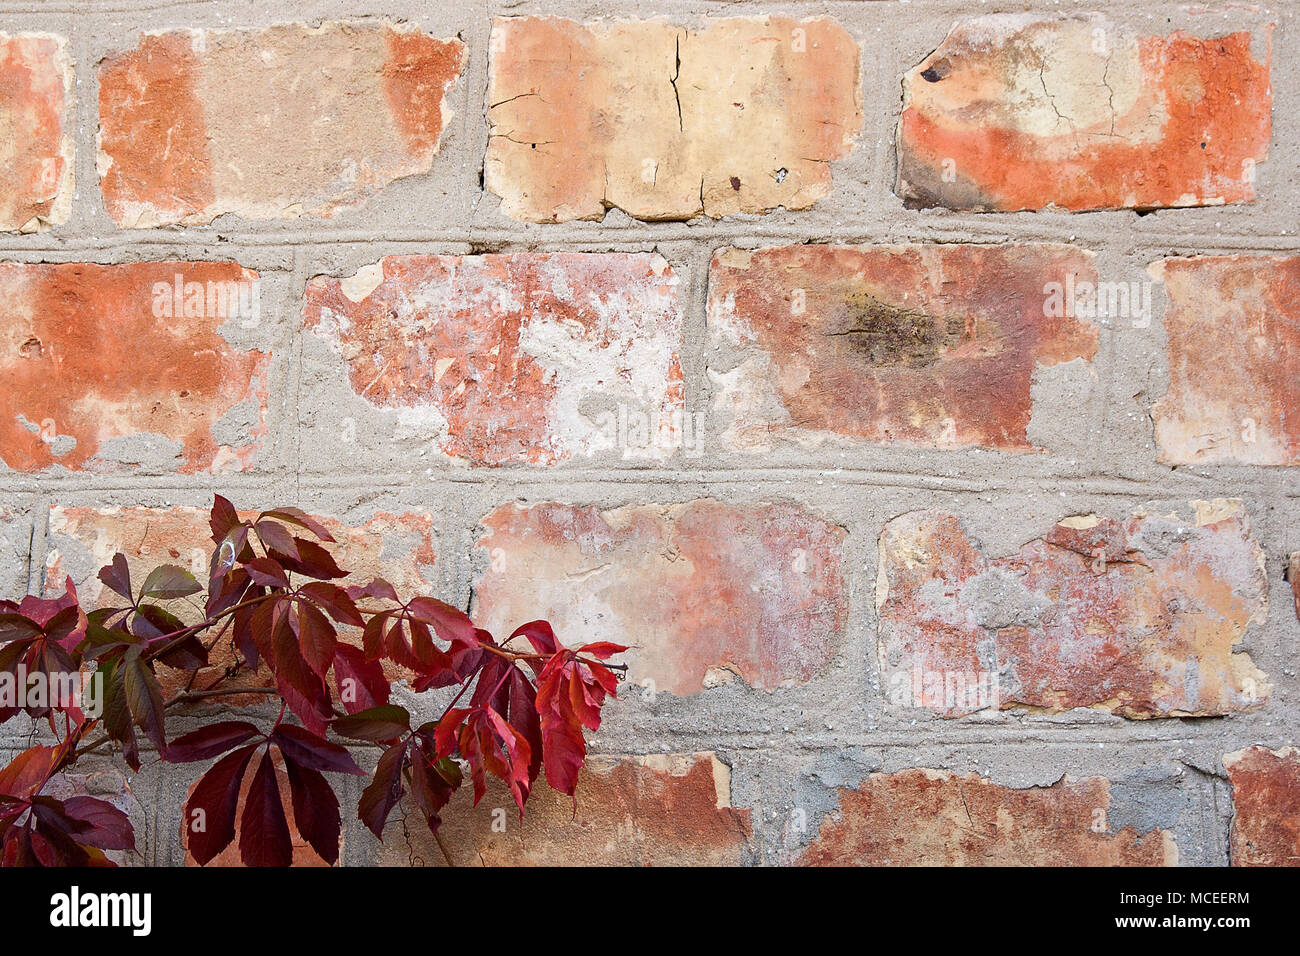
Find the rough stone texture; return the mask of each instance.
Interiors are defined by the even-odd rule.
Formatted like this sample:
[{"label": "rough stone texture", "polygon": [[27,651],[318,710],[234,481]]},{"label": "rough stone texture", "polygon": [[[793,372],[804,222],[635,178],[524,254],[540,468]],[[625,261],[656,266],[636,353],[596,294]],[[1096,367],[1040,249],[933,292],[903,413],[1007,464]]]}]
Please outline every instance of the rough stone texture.
[{"label": "rough stone texture", "polygon": [[11,600],[16,600],[27,593],[31,547],[32,528],[29,515],[0,506],[0,590]]},{"label": "rough stone texture", "polygon": [[961,21],[938,48],[904,77],[904,106],[898,133],[898,194],[913,205],[969,210],[1036,210],[1051,206],[1072,210],[1201,206],[1254,200],[1255,165],[1267,158],[1271,131],[1269,55],[1256,59],[1249,32],[1200,37],[1180,31],[1165,35],[1139,35],[1096,13],[1044,18],[1035,14],[1002,14]]},{"label": "rough stone texture", "polygon": [[[11,469],[34,472],[57,464],[71,470],[124,470],[137,463],[126,439],[137,439],[169,449],[172,470],[223,472],[249,468],[267,430],[268,354],[235,348],[222,336],[222,327],[230,320],[247,318],[259,276],[232,263],[174,261],[104,266],[86,263],[36,265],[0,264],[0,459]],[[242,423],[236,429],[217,428],[232,410]]]},{"label": "rough stone texture", "polygon": [[107,212],[119,226],[139,228],[176,223],[199,224],[231,212],[248,219],[288,219],[303,215],[329,216],[360,203],[397,178],[429,171],[450,112],[443,99],[462,69],[466,47],[458,40],[440,40],[405,25],[332,22],[316,27],[288,23],[258,31],[192,30],[144,34],[135,48],[107,56],[99,69],[100,124],[98,169]]},{"label": "rough stone texture", "polygon": [[840,808],[822,821],[818,833],[801,858],[803,865],[1082,866],[1156,866],[1177,864],[1178,850],[1170,834],[1161,830],[1141,833],[1129,826],[1113,833],[1105,816],[1110,803],[1110,784],[1103,778],[1072,779],[1067,776],[1052,786],[1017,789],[997,785],[977,775],[913,768],[893,773],[873,773],[856,788],[839,789]]},{"label": "rough stone texture", "polygon": [[[881,536],[877,604],[880,613],[879,660],[884,681],[922,689],[906,701],[954,718],[987,707],[1028,707],[1052,713],[1083,706],[1135,718],[1222,714],[1253,709],[1267,700],[1272,687],[1246,654],[1234,652],[1249,626],[1265,621],[1267,590],[1263,554],[1238,503],[1221,500],[1194,503],[1194,519],[1141,514],[1122,520],[1091,515],[1066,518],[1042,539],[1031,541],[1010,557],[989,557],[954,515],[933,511],[912,513],[890,521]],[[933,674],[962,686],[986,684],[996,675],[997,691],[988,702],[952,693]]]},{"label": "rough stone texture", "polygon": [[1169,304],[1163,323],[1168,337],[1169,389],[1152,411],[1161,461],[1176,464],[1236,462],[1258,465],[1300,465],[1300,315],[1300,257],[1204,256],[1164,260],[1152,267],[1152,275],[1165,283]]},{"label": "rough stone texture", "polygon": [[[213,547],[206,509],[187,507],[153,508],[99,508],[54,506],[50,507],[45,567],[46,591],[61,594],[66,577],[71,576],[83,601],[91,608],[116,599],[99,581],[96,574],[119,551],[125,555],[137,589],[148,571],[161,564],[180,564],[205,583]],[[345,585],[366,583],[377,575],[386,578],[405,596],[434,593],[435,535],[431,513],[411,511],[400,514],[378,513],[362,525],[349,525],[328,515],[319,518],[337,542],[329,547],[340,566],[353,572],[341,582]],[[229,641],[223,641],[212,651],[210,667],[200,671],[194,687],[207,687],[236,657]],[[184,689],[189,673],[161,668],[160,680],[168,696]],[[170,608],[185,620],[194,617],[182,602]],[[271,682],[264,672],[250,683],[268,687]],[[240,696],[235,703],[251,702],[251,696]],[[393,678],[405,676],[394,669]]]},{"label": "rough stone texture", "polygon": [[726,248],[714,255],[711,268],[708,321],[714,343],[740,348],[734,367],[720,356],[708,370],[716,388],[714,408],[729,446],[754,449],[768,448],[777,433],[811,444],[828,436],[945,446],[974,445],[1015,450],[1032,448],[1025,433],[1031,417],[1031,385],[1037,367],[1095,356],[1098,334],[1092,324],[1069,315],[1045,316],[1045,286],[1096,280],[1090,254],[1061,246],[905,246],[849,247],[801,245],[751,251]]},{"label": "rough stone texture", "polygon": [[406,411],[444,454],[479,466],[518,463],[546,465],[616,447],[618,430],[607,427],[622,407],[650,417],[664,434],[641,449],[624,442],[623,457],[661,457],[678,444],[684,388],[679,357],[681,323],[674,271],[658,255],[561,253],[475,256],[390,256],[345,279],[317,277],[307,287],[305,321],[340,357],[354,392],[374,405]]},{"label": "rough stone texture", "polygon": [[804,683],[829,661],[842,637],[849,607],[841,566],[845,532],[800,506],[778,504],[747,507],[702,500],[672,507],[632,506],[609,511],[552,503],[527,508],[506,504],[482,520],[488,531],[477,543],[491,562],[476,583],[476,619],[499,635],[539,616],[549,619],[561,640],[570,645],[603,640],[635,646],[628,679],[681,697],[737,679],[760,689]]},{"label": "rough stone texture", "polygon": [[1297,617],[1300,618],[1300,552],[1295,552],[1290,555],[1287,573],[1287,578],[1291,586]]},{"label": "rough stone texture", "polygon": [[1224,755],[1224,764],[1231,784],[1234,813],[1230,834],[1231,863],[1235,866],[1300,866],[1300,749],[1286,746],[1274,752],[1260,745]]},{"label": "rough stone texture", "polygon": [[73,72],[65,38],[48,34],[11,34],[0,32],[0,231],[32,232],[65,222],[71,210],[73,179],[73,141],[67,122],[72,100]]},{"label": "rough stone texture", "polygon": [[709,20],[698,30],[658,21],[583,24],[560,18],[497,18],[493,26],[487,114],[491,131],[485,167],[486,187],[502,197],[502,211],[515,218],[547,222],[600,218],[613,206],[641,219],[660,220],[808,208],[831,192],[830,162],[847,156],[862,124],[857,46],[847,32],[833,20],[766,16]]},{"label": "rough stone texture", "polygon": [[[456,865],[599,866],[719,866],[740,864],[752,834],[751,811],[731,807],[730,768],[711,753],[592,758],[580,776],[576,810],[572,798],[552,791],[539,781],[521,821],[508,793],[494,783],[481,803],[471,810],[468,792],[457,794],[445,812],[442,834]],[[395,815],[380,856],[381,865],[443,864],[444,857],[413,810],[407,840]]]}]

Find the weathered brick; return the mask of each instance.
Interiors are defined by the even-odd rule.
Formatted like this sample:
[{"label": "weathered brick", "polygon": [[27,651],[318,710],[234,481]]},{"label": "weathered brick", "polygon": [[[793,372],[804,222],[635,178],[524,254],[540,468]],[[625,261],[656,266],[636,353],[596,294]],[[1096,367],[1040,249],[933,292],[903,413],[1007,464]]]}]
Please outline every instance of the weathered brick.
[{"label": "weathered brick", "polygon": [[[291,790],[283,760],[278,752],[272,752],[272,759],[292,846],[292,866],[329,866],[316,853],[299,831],[294,816]],[[232,843],[205,865],[212,867],[238,867],[243,865],[239,848],[242,831],[241,815],[235,818],[235,837]],[[186,866],[199,866],[188,848],[191,824],[195,821],[185,819],[182,801],[182,817],[179,829],[180,841],[185,853],[184,862]],[[241,784],[239,801],[242,807],[262,758],[259,754],[254,756],[246,771]],[[345,818],[340,846],[340,859],[346,840],[347,824]],[[186,792],[186,802],[191,797],[198,780]],[[346,807],[340,807],[341,815],[346,815]],[[341,788],[336,787],[335,791],[337,796]]]},{"label": "weathered brick", "polygon": [[806,682],[830,660],[846,626],[848,600],[842,570],[845,530],[799,506],[784,504],[734,506],[707,499],[670,507],[630,506],[610,511],[553,503],[524,507],[506,504],[482,520],[488,531],[478,542],[490,561],[476,585],[476,620],[497,634],[507,634],[525,621],[546,617],[566,645],[605,640],[636,646],[629,654],[631,680],[681,696],[739,678],[753,687],[767,689]]},{"label": "weathered brick", "polygon": [[1092,255],[1061,245],[934,245],[855,247],[800,245],[751,251],[728,249],[716,253],[711,266],[708,320],[714,342],[739,352],[714,354],[709,371],[717,389],[714,402],[725,442],[734,447],[763,450],[780,434],[809,444],[833,437],[931,445],[971,445],[1020,450],[1032,448],[1025,433],[1031,417],[1031,385],[1036,367],[1094,357],[1099,337],[1094,325],[1053,307],[1048,288],[1096,281]]},{"label": "weathered brick", "polygon": [[242,470],[250,465],[266,431],[269,354],[234,348],[219,331],[228,320],[256,318],[258,275],[230,262],[152,262],[108,266],[91,264],[0,264],[0,457],[12,470],[35,471],[57,464],[73,470],[118,470],[141,460],[131,457],[131,440],[146,441],[183,472]]},{"label": "weathered brick", "polygon": [[904,77],[904,105],[898,133],[898,194],[911,205],[970,210],[1037,210],[1052,206],[1072,210],[1213,205],[1254,200],[1255,165],[1267,158],[1271,127],[1270,56],[1256,60],[1248,31],[1202,39],[1180,31],[1167,35],[1137,35],[1094,13],[1046,18],[1033,14],[983,16],[957,24],[941,45]]},{"label": "weathered brick", "polygon": [[1166,259],[1152,267],[1153,276],[1164,281],[1168,302],[1164,323],[1167,336],[1169,390],[1152,410],[1161,461],[1174,464],[1237,462],[1256,465],[1300,465],[1300,373],[1300,258],[1236,255]]},{"label": "weathered brick", "polygon": [[1286,747],[1273,751],[1259,745],[1224,755],[1224,763],[1232,787],[1234,812],[1229,839],[1230,862],[1235,866],[1300,866],[1300,748]]},{"label": "weathered brick", "polygon": [[[540,780],[536,785],[521,822],[509,793],[494,779],[478,808],[470,808],[469,793],[457,793],[443,815],[442,837],[454,863],[492,866],[739,865],[752,832],[751,810],[731,808],[730,769],[711,753],[688,754],[616,757],[592,756],[579,777],[576,812],[572,798],[552,791]],[[381,865],[442,864],[444,857],[413,809],[406,838],[395,813],[378,858]]]},{"label": "weathered brick", "polygon": [[64,38],[47,34],[0,34],[0,143],[4,144],[0,151],[0,230],[31,232],[67,221],[73,192],[73,148],[71,130],[68,124],[72,97],[73,71]]},{"label": "weathered brick", "polygon": [[653,21],[582,24],[561,18],[497,18],[492,29],[488,116],[491,132],[485,168],[486,186],[502,197],[503,212],[531,222],[601,218],[613,206],[641,219],[667,220],[809,207],[829,193],[832,181],[829,162],[846,157],[861,126],[858,49],[851,37],[834,20],[769,17],[708,20],[699,30]]},{"label": "weathered brick", "polygon": [[881,534],[877,605],[880,614],[879,659],[884,689],[894,704],[926,707],[951,718],[989,707],[1026,707],[1053,713],[1083,706],[1134,718],[1216,715],[1253,709],[1265,701],[1273,689],[1246,653],[1234,653],[1248,626],[1265,620],[1267,589],[1263,556],[1239,502],[1194,502],[1194,519],[1140,513],[1123,521],[1094,515],[1069,517],[1010,557],[987,557],[957,516],[935,511],[909,513],[891,521]]},{"label": "weathered brick", "polygon": [[1110,784],[1103,778],[1064,779],[1049,787],[1018,789],[997,785],[977,775],[926,769],[911,769],[897,772],[871,774],[857,789],[839,789],[840,808],[822,820],[818,833],[799,860],[804,865],[922,865],[1151,866],[1177,864],[1178,852],[1171,834],[1163,829],[1140,833],[1130,826],[1112,833],[1106,817],[1110,802]]},{"label": "weathered brick", "polygon": [[286,219],[304,215],[330,215],[359,204],[396,179],[430,170],[449,111],[444,99],[462,69],[466,49],[459,40],[440,40],[405,25],[332,22],[316,27],[290,23],[259,30],[186,30],[142,35],[136,48],[106,56],[99,70],[99,170],[106,209],[117,225],[140,228],[174,223],[201,224],[230,212],[249,219]]},{"label": "weathered brick", "polygon": [[353,391],[377,407],[419,411],[432,441],[444,454],[477,465],[520,463],[546,465],[616,447],[620,440],[611,425],[622,407],[648,417],[660,434],[643,448],[624,441],[623,457],[664,457],[680,444],[684,393],[680,359],[681,321],[674,270],[658,255],[560,253],[471,256],[389,256],[345,279],[318,276],[307,285],[305,322],[340,355]]},{"label": "weathered brick", "polygon": [[[205,583],[212,546],[207,510],[193,507],[149,508],[143,507],[117,508],[67,507],[55,505],[50,508],[45,574],[47,591],[61,593],[65,577],[71,576],[85,605],[92,608],[116,599],[95,576],[120,550],[126,557],[137,588],[149,571],[162,564],[177,564],[189,570]],[[366,583],[377,575],[386,578],[404,595],[436,593],[433,515],[420,510],[395,514],[381,512],[362,525],[347,525],[330,516],[318,516],[337,541],[327,546],[340,566],[353,572],[341,582],[346,585]],[[210,667],[200,671],[194,686],[208,687],[235,658],[229,641],[223,641],[213,650]],[[184,689],[189,673],[160,668],[160,680],[168,697]],[[192,618],[181,605],[173,608],[184,620]],[[260,686],[270,686],[266,674],[252,682]],[[247,702],[243,697],[234,699],[234,703]]]}]

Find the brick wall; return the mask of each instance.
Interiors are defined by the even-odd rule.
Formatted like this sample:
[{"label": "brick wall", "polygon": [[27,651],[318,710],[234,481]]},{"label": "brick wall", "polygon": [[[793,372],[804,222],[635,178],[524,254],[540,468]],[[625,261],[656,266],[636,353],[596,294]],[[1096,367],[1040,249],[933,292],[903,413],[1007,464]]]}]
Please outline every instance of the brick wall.
[{"label": "brick wall", "polygon": [[[291,503],[328,517],[355,565],[461,604],[492,629],[546,615],[565,639],[632,643],[630,680],[594,742],[577,809],[540,792],[521,827],[503,791],[448,814],[448,843],[459,862],[1296,864],[1300,859],[1300,536],[1300,220],[1300,19],[1289,5],[933,0],[816,3],[554,2],[3,0],[0,7],[0,582],[10,592],[71,576],[88,594],[105,559],[202,562],[204,508],[217,490],[244,507]],[[149,766],[119,790],[145,838],[143,861],[181,864],[180,809],[198,768]],[[395,815],[383,848],[353,818],[343,838],[346,864],[440,862],[438,848]],[[433,714],[442,698],[406,699]]]}]

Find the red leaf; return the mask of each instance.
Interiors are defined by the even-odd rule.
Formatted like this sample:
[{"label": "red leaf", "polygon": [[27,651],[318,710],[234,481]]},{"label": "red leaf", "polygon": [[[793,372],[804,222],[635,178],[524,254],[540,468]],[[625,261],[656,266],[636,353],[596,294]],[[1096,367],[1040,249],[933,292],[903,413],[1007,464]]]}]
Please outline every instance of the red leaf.
[{"label": "red leaf", "polygon": [[303,658],[315,673],[320,677],[325,677],[334,658],[337,642],[337,634],[333,626],[322,612],[314,606],[304,601],[298,601],[296,607],[296,616],[290,619],[295,626]]},{"label": "red leaf", "polygon": [[261,733],[255,725],[244,721],[224,721],[209,725],[180,737],[170,743],[164,756],[168,762],[177,763],[192,762],[210,759],[224,753]]},{"label": "red leaf", "polygon": [[269,554],[273,552],[295,561],[299,559],[300,554],[296,544],[296,540],[284,526],[274,521],[258,520],[254,525],[254,529],[258,537]]},{"label": "red leaf", "polygon": [[138,648],[132,648],[122,660],[123,685],[128,706],[135,723],[145,732],[161,753],[166,752],[164,701],[156,678],[151,669],[141,659]]},{"label": "red leaf", "polygon": [[75,839],[79,844],[109,850],[125,850],[134,849],[134,832],[128,816],[109,802],[89,796],[74,796],[63,803],[66,817],[85,826],[76,833]]},{"label": "red leaf", "polygon": [[436,753],[426,748],[428,742],[418,737],[411,753],[410,774],[412,796],[418,808],[424,816],[431,831],[436,833],[441,823],[440,811],[449,801],[452,795],[462,782],[462,776],[459,766],[449,758],[438,758]]},{"label": "red leaf", "polygon": [[[499,714],[488,706],[485,710],[487,724],[491,729],[498,743],[504,750],[507,760],[505,767],[496,770],[495,761],[489,762],[489,767],[507,783],[522,815],[530,788],[529,768],[531,760],[530,746],[525,738]],[[487,751],[487,740],[483,748]]]},{"label": "red leaf", "polygon": [[471,711],[471,708],[452,708],[447,711],[438,723],[435,732],[435,741],[439,757],[448,757],[456,753],[458,745],[459,728]]},{"label": "red leaf", "polygon": [[363,627],[366,623],[352,599],[344,589],[327,582],[313,581],[302,586],[298,591],[321,607],[338,623],[349,626]]},{"label": "red leaf", "polygon": [[246,562],[243,566],[253,582],[261,586],[270,587],[288,588],[290,584],[287,574],[280,563],[269,557],[258,557]]},{"label": "red leaf", "polygon": [[583,645],[577,649],[576,654],[595,657],[601,660],[605,660],[614,655],[626,651],[629,647],[608,642],[597,642]]},{"label": "red leaf", "polygon": [[[595,731],[600,725],[600,711],[606,697],[616,691],[616,680],[606,667],[575,660],[575,652],[566,650],[552,656],[543,669],[539,678],[536,700],[543,740],[543,759],[548,782],[554,789],[572,796],[576,789],[578,773],[585,760],[586,748],[583,725]],[[594,645],[603,654],[605,647]]]},{"label": "red leaf", "polygon": [[382,839],[385,823],[392,810],[400,800],[403,792],[401,777],[408,744],[404,741],[385,750],[378,762],[373,780],[364,790],[359,801],[358,816],[364,824],[378,838]]},{"label": "red leaf", "polygon": [[538,620],[524,624],[518,628],[510,635],[510,639],[521,636],[526,637],[537,653],[551,655],[557,653],[561,650],[561,646],[549,622],[542,620]]},{"label": "red leaf", "polygon": [[410,714],[405,708],[394,705],[384,705],[370,708],[347,717],[338,718],[332,722],[331,727],[337,734],[354,739],[382,742],[399,739],[410,732]]},{"label": "red leaf", "polygon": [[120,553],[116,553],[111,560],[111,564],[101,568],[98,574],[99,580],[112,591],[130,601],[133,597],[130,575],[125,556]]},{"label": "red leaf", "polygon": [[260,867],[289,867],[292,863],[292,843],[272,759],[269,753],[263,754],[247,796],[240,824],[240,848],[241,858],[245,865]]},{"label": "red leaf", "polygon": [[298,557],[285,554],[277,550],[273,555],[289,570],[308,577],[319,579],[333,579],[345,577],[348,573],[340,569],[329,552],[319,544],[300,538],[292,538]]},{"label": "red leaf", "polygon": [[352,714],[389,702],[391,686],[379,662],[368,660],[362,651],[348,644],[340,642],[337,646],[333,664],[333,672],[340,700],[347,713]]},{"label": "red leaf", "polygon": [[30,797],[41,786],[53,771],[60,753],[54,748],[46,746],[36,746],[22,752],[6,765],[0,768],[0,794],[5,794],[20,798]]},{"label": "red leaf", "polygon": [[286,762],[293,762],[313,770],[344,773],[364,776],[365,772],[357,765],[345,747],[327,740],[302,728],[287,724],[280,724],[270,736],[270,740],[279,747]]},{"label": "red leaf", "polygon": [[200,865],[205,865],[233,841],[235,834],[235,819],[241,783],[247,767],[259,744],[253,744],[222,758],[200,778],[185,806],[184,825],[189,829],[188,848],[190,853]]},{"label": "red leaf", "polygon": [[369,583],[363,586],[351,586],[346,589],[349,595],[354,601],[367,597],[371,597],[388,600],[394,602],[400,602],[399,596],[392,584],[381,578],[376,577]]},{"label": "red leaf", "polygon": [[451,643],[472,646],[477,644],[476,628],[467,614],[454,606],[430,597],[418,596],[411,600],[407,606],[408,610],[415,619],[432,626],[440,638]]},{"label": "red leaf", "polygon": [[341,825],[338,800],[326,779],[319,771],[304,767],[294,762],[287,762],[287,773],[290,785],[294,819],[299,832],[322,860],[333,866],[338,860]]},{"label": "red leaf", "polygon": [[214,503],[211,510],[210,521],[213,543],[219,545],[232,529],[239,525],[241,521],[236,510],[229,500],[218,494],[214,496]]},{"label": "red leaf", "polygon": [[324,525],[301,509],[294,507],[281,507],[263,513],[262,517],[279,519],[305,528],[313,533],[320,539],[327,542],[334,542],[334,539]]}]

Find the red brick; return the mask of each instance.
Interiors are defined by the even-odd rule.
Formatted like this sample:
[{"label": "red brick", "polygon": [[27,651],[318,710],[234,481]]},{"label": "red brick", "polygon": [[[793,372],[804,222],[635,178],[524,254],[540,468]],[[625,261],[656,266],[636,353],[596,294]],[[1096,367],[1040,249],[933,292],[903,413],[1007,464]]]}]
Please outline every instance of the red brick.
[{"label": "red brick", "polygon": [[1168,300],[1165,318],[1170,385],[1152,412],[1161,461],[1174,464],[1234,462],[1256,465],[1300,465],[1300,384],[1300,258],[1236,255],[1167,259],[1152,268],[1153,274],[1165,283]]},{"label": "red brick", "polygon": [[[182,472],[242,470],[250,465],[266,431],[268,354],[232,347],[218,330],[230,320],[248,318],[259,276],[229,262],[151,262],[109,266],[92,264],[0,265],[0,459],[13,470],[36,471],[57,464],[72,470],[114,470],[127,466],[98,456],[104,442],[136,436],[159,436],[177,445],[176,466]],[[213,432],[220,419],[241,403],[251,408],[238,445],[222,444]],[[196,296],[183,316],[172,309],[177,275],[188,290],[196,283],[205,290],[202,305]]]},{"label": "red brick", "polygon": [[843,575],[844,530],[796,505],[731,506],[709,499],[671,507],[631,506],[610,511],[553,503],[532,506],[504,505],[482,520],[488,532],[477,542],[490,562],[476,584],[476,620],[497,634],[507,634],[519,625],[542,616],[551,621],[561,641],[573,645],[602,639],[632,646],[630,679],[681,696],[736,679],[763,690],[806,682],[831,659],[846,626],[848,601]]},{"label": "red brick", "polygon": [[[45,573],[47,590],[61,593],[65,578],[71,574],[84,603],[90,608],[115,600],[95,576],[119,551],[125,554],[137,587],[151,569],[162,564],[180,564],[205,583],[212,548],[207,510],[189,507],[153,508],[106,508],[55,506],[50,509],[48,546]],[[436,560],[432,515],[421,510],[396,514],[380,512],[363,525],[349,526],[330,516],[319,517],[337,541],[326,545],[342,568],[353,571],[342,583],[346,585],[366,583],[377,575],[387,579],[404,595],[436,593],[438,584],[432,572]],[[194,687],[208,687],[236,657],[227,640],[215,648],[210,667],[199,672]],[[188,682],[190,673],[161,668],[160,680],[168,697],[180,691]],[[269,677],[263,672],[260,678],[247,678],[254,685],[270,686]],[[181,603],[172,609],[186,620],[193,617]],[[252,698],[232,698],[232,704],[246,703]],[[394,669],[393,678],[404,676]]]},{"label": "red brick", "polygon": [[287,219],[306,214],[328,216],[359,204],[398,178],[429,171],[450,112],[444,98],[461,72],[466,50],[459,40],[440,40],[403,25],[332,22],[316,27],[290,23],[255,31],[188,30],[142,35],[136,48],[107,56],[99,67],[99,168],[106,209],[118,225],[137,228],[179,223],[200,225],[229,212],[251,219]]},{"label": "red brick", "polygon": [[0,151],[0,230],[30,232],[64,222],[69,216],[73,187],[73,147],[69,118],[72,99],[73,71],[64,38],[47,34],[0,34],[0,140],[5,146]]},{"label": "red brick", "polygon": [[561,18],[497,18],[492,31],[488,118],[491,131],[485,168],[486,187],[501,196],[504,213],[530,222],[599,219],[613,206],[637,218],[659,220],[808,208],[831,191],[830,161],[846,157],[861,127],[858,46],[834,20],[767,17],[708,20],[699,30],[653,21],[582,24]]},{"label": "red brick", "polygon": [[909,513],[888,523],[881,537],[877,605],[880,616],[879,651],[883,687],[894,704],[926,707],[951,718],[989,707],[1028,707],[1051,714],[1082,706],[1133,718],[1218,715],[1260,707],[1273,689],[1246,653],[1234,653],[1249,625],[1265,620],[1267,587],[1263,554],[1238,503],[1221,500],[1194,503],[1195,519],[1139,514],[1124,520],[1093,516],[1069,517],[1010,557],[987,557],[957,516],[934,511]]},{"label": "red brick", "polygon": [[352,390],[376,407],[418,410],[432,420],[431,437],[444,454],[476,465],[551,464],[613,447],[614,442],[602,416],[621,404],[656,422],[664,440],[622,450],[625,457],[657,457],[677,446],[684,395],[678,352],[682,332],[675,274],[660,256],[649,254],[559,253],[473,256],[390,256],[346,279],[318,277],[307,286],[305,322],[341,355]]},{"label": "red brick", "polygon": [[1224,763],[1232,787],[1234,812],[1229,841],[1230,861],[1233,866],[1300,866],[1300,749],[1286,746],[1274,752],[1259,745],[1224,755]]},{"label": "red brick", "polygon": [[1036,368],[1096,355],[1098,332],[1091,324],[1068,315],[1050,315],[1049,284],[1096,280],[1091,254],[1060,246],[1013,246],[936,245],[849,247],[802,245],[749,251],[730,249],[715,254],[710,272],[709,325],[715,342],[739,347],[741,360],[734,368],[711,367],[724,441],[735,447],[762,449],[778,434],[809,443],[833,437],[931,445],[972,445],[1017,450],[1032,448],[1025,433],[1031,417],[1031,385]]},{"label": "red brick", "polygon": [[[646,865],[693,866],[739,865],[752,834],[751,810],[731,808],[730,769],[711,753],[617,757],[591,756],[578,781],[576,812],[572,798],[552,791],[539,780],[528,802],[522,822],[507,791],[494,780],[481,804],[472,809],[466,791],[456,794],[444,815],[440,833],[455,865],[516,866],[623,866]],[[395,813],[378,858],[380,865],[443,864],[444,857],[413,809],[405,836]]]},{"label": "red brick", "polygon": [[1270,55],[1261,62],[1251,53],[1253,39],[1267,47],[1270,27],[1258,38],[1245,31],[1203,39],[1180,31],[1167,35],[1136,35],[1096,14],[1049,17],[1021,14],[980,17],[958,24],[939,47],[904,77],[904,104],[898,135],[898,193],[911,205],[976,210],[1037,210],[1052,206],[1070,210],[1214,205],[1254,200],[1255,164],[1267,158],[1271,127]]},{"label": "red brick", "polygon": [[1140,833],[1131,827],[1111,833],[1106,817],[1110,799],[1110,783],[1103,778],[1063,779],[1052,786],[1015,789],[998,785],[976,775],[924,769],[913,769],[890,773],[873,773],[856,789],[839,789],[840,808],[823,819],[817,835],[800,858],[802,865],[1077,866],[1175,866],[1179,854],[1171,834],[1163,829]]}]

